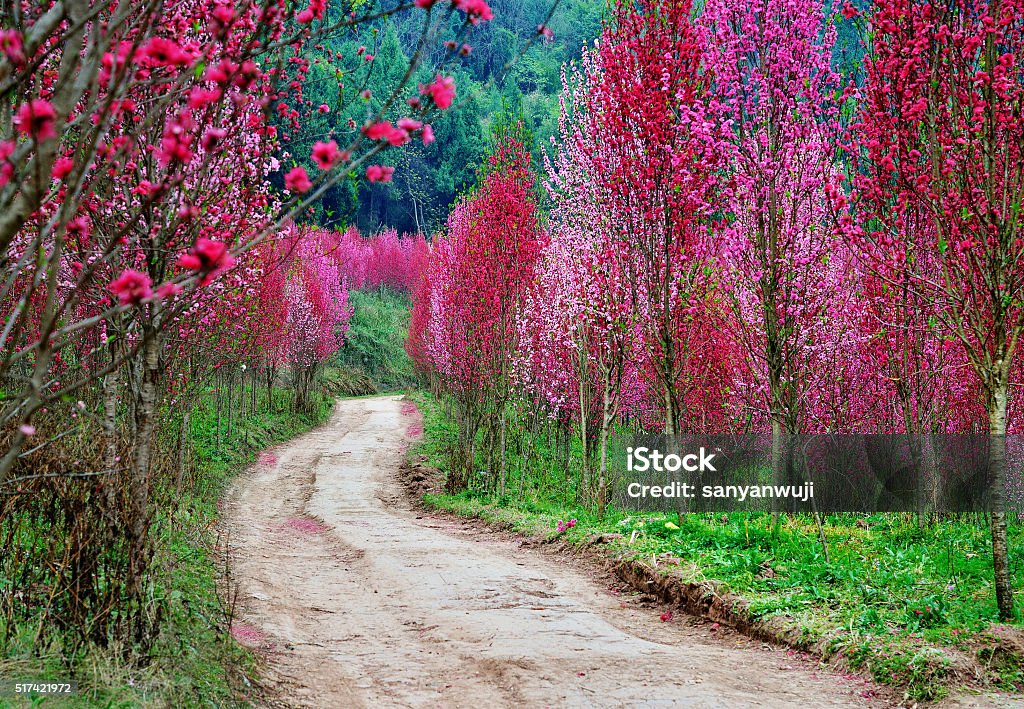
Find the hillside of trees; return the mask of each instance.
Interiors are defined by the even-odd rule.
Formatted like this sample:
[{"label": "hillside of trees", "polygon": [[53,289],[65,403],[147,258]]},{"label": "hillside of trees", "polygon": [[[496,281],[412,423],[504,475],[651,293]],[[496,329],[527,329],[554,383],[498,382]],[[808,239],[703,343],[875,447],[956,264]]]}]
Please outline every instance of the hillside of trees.
[{"label": "hillside of trees", "polygon": [[[414,144],[388,155],[384,162],[395,167],[394,180],[388,183],[358,184],[354,178],[333,186],[309,217],[323,227],[356,226],[365,233],[389,226],[401,232],[431,232],[442,225],[456,196],[470,186],[487,150],[493,118],[505,108],[522,115],[534,138],[535,159],[556,132],[562,65],[580,55],[582,46],[598,37],[605,10],[605,0],[562,0],[547,25],[553,37],[538,36],[538,29],[552,9],[549,0],[498,0],[492,3],[494,20],[473,28],[469,52],[451,66],[457,89],[456,110],[448,111],[433,126],[436,139],[431,145]],[[403,13],[360,28],[358,32],[305,48],[303,57],[313,63],[303,90],[308,106],[328,109],[314,112],[315,119],[292,131],[280,124],[286,158],[283,168],[297,163],[311,169],[310,146],[327,135],[346,132],[379,109],[403,77],[421,35],[423,17],[415,13]],[[415,78],[421,83],[432,78],[430,67],[443,59],[444,47],[435,49]],[[370,91],[370,96],[339,112],[334,107],[351,102],[352,92]],[[457,31],[459,18],[452,16],[452,35]]]}]

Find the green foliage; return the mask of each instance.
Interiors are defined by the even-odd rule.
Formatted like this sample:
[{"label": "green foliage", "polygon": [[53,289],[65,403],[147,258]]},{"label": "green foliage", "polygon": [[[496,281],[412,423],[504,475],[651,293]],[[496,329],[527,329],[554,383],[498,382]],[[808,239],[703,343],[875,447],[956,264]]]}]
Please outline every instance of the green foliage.
[{"label": "green foliage", "polygon": [[376,291],[351,291],[349,296],[354,312],[350,321],[345,343],[338,356],[338,361],[345,366],[360,370],[382,391],[401,390],[411,385],[414,380],[412,365],[404,346],[409,327],[410,303],[407,295],[383,288]]},{"label": "green foliage", "polygon": [[[444,70],[455,78],[457,89],[456,107],[443,113],[433,124],[437,141],[426,147],[415,141],[400,149],[383,154],[379,162],[396,167],[392,183],[358,184],[348,179],[329,189],[311,216],[316,223],[336,228],[353,223],[366,233],[374,231],[384,224],[402,231],[428,233],[442,227],[452,203],[472,182],[487,153],[490,127],[505,105],[521,106],[525,127],[537,137],[530,145],[535,164],[539,166],[542,148],[556,132],[562,65],[580,55],[582,47],[598,37],[606,0],[562,0],[550,24],[555,36],[552,42],[536,39],[536,29],[551,8],[551,0],[491,0],[495,20],[477,25],[466,38],[473,51]],[[306,55],[313,63],[303,91],[313,107],[325,104],[331,108],[326,114],[314,113],[297,131],[279,124],[282,135],[289,134],[283,145],[294,158],[283,165],[286,170],[294,162],[317,174],[309,156],[312,144],[333,132],[343,144],[352,134],[346,123],[351,119],[358,127],[377,111],[401,79],[420,38],[423,12],[404,12],[369,25],[343,39],[326,39],[321,48],[309,47]],[[412,86],[430,80],[441,53],[433,51],[413,78]],[[364,45],[376,58],[369,66],[355,51]],[[373,95],[367,102],[356,94],[365,86]],[[460,21],[457,12],[452,19],[452,31],[445,36],[453,36]],[[530,39],[536,40],[529,50],[513,62]]]},{"label": "green foliage", "polygon": [[56,680],[73,678],[79,682],[80,694],[59,703],[64,707],[211,706],[243,706],[238,693],[242,675],[254,671],[253,657],[228,633],[224,603],[217,590],[224,568],[218,552],[219,539],[216,532],[217,504],[233,477],[254,461],[257,451],[288,439],[326,420],[333,408],[328,397],[319,397],[311,414],[293,413],[291,392],[274,389],[272,408],[263,406],[239,420],[228,438],[223,427],[218,435],[216,409],[211,395],[203,395],[193,408],[188,437],[194,452],[195,468],[189,481],[178,490],[163,480],[152,533],[157,544],[151,591],[153,606],[163,608],[163,622],[147,663],[137,663],[132,648],[84,648],[69,656],[59,641],[43,649],[32,645],[32,632],[18,633],[6,647],[0,647],[0,676]]}]

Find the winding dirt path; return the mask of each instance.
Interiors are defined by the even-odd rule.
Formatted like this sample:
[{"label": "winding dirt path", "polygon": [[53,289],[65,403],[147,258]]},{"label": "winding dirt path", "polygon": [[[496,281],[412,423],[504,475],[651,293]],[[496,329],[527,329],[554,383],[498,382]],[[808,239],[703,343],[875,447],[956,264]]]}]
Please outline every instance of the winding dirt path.
[{"label": "winding dirt path", "polygon": [[449,520],[425,517],[404,505],[396,474],[412,422],[396,396],[340,401],[329,424],[261,456],[261,462],[238,481],[226,500],[225,516],[242,606],[234,634],[260,649],[265,661],[263,680],[272,706],[371,707],[777,707],[864,707],[863,684],[816,671],[814,665],[736,637],[722,641],[699,627],[659,622],[657,611],[617,596],[610,583],[554,558]]}]

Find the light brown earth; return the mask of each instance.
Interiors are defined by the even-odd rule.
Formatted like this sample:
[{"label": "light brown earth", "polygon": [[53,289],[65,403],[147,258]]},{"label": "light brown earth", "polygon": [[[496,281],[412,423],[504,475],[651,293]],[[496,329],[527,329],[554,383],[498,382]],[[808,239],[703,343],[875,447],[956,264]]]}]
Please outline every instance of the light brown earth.
[{"label": "light brown earth", "polygon": [[[401,493],[397,473],[414,419],[404,415],[398,396],[340,401],[329,424],[261,456],[261,462],[237,482],[226,500],[225,521],[232,550],[232,572],[242,600],[234,635],[261,651],[266,702],[274,706],[349,708],[366,707],[462,707],[478,709],[509,707],[838,707],[886,705],[862,680],[832,674],[793,654],[704,626],[659,620],[660,608],[645,607],[615,590],[613,582],[558,559],[451,520],[432,518],[409,507]],[[961,706],[985,706],[973,700]]]}]

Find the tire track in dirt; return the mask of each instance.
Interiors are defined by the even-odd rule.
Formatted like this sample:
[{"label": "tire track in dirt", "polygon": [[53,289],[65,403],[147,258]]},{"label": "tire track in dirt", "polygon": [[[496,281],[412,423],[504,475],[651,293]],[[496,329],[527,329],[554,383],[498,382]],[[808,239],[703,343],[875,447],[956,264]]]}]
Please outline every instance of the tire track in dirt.
[{"label": "tire track in dirt", "polygon": [[261,462],[235,484],[225,502],[225,523],[232,549],[232,575],[239,585],[242,608],[234,630],[237,637],[259,649],[265,663],[261,679],[270,705],[302,707],[835,707],[865,706],[861,684],[826,673],[782,653],[732,646],[702,637],[693,627],[658,622],[656,612],[622,602],[605,584],[553,558],[460,526],[456,521],[419,516],[402,502],[396,475],[413,420],[403,415],[398,396],[339,401],[329,424],[261,456]]}]

